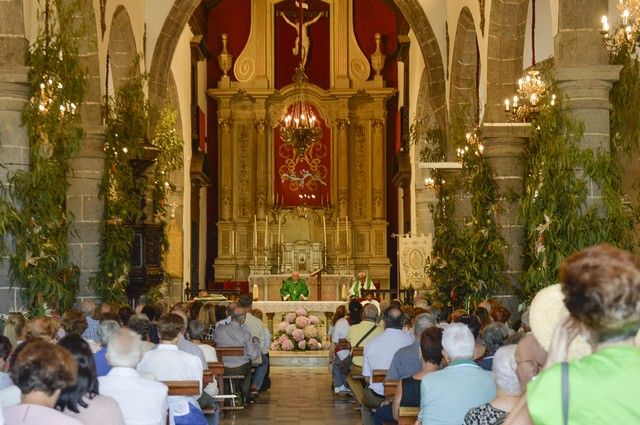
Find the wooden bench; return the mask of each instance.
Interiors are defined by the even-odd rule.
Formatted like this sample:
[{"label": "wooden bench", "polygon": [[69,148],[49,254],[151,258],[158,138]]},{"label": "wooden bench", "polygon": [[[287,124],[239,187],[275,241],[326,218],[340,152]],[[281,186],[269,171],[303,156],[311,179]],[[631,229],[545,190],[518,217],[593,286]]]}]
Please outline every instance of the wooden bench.
[{"label": "wooden bench", "polygon": [[374,369],[372,372],[371,382],[376,383],[382,383],[385,381],[386,375],[388,370],[386,369]]},{"label": "wooden bench", "polygon": [[244,346],[216,346],[215,348],[218,359],[222,360],[224,356],[225,357],[229,357],[244,356]]},{"label": "wooden bench", "polygon": [[414,425],[418,417],[420,409],[419,407],[400,407],[399,412],[398,425]]},{"label": "wooden bench", "polygon": [[159,381],[165,384],[168,388],[168,396],[200,396],[200,382],[196,380],[194,381]]},{"label": "wooden bench", "polygon": [[389,398],[393,398],[396,392],[397,388],[401,381],[399,380],[385,380],[384,383],[384,393],[385,397]]},{"label": "wooden bench", "polygon": [[355,347],[352,347],[351,353],[353,357],[361,357],[363,356],[363,352],[364,348],[365,347],[359,346]]}]

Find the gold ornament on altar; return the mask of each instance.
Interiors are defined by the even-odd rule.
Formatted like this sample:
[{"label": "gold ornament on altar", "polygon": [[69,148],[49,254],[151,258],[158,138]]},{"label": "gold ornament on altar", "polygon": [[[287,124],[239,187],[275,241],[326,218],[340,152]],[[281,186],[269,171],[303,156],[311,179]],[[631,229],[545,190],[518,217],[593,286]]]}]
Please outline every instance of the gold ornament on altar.
[{"label": "gold ornament on altar", "polygon": [[602,24],[601,32],[606,49],[611,53],[616,54],[625,48],[631,56],[635,56],[638,43],[640,39],[640,0],[619,0],[617,3],[617,8],[620,13],[620,21],[611,33],[608,17],[604,15],[601,20]]},{"label": "gold ornament on altar", "polygon": [[372,67],[375,72],[375,76],[380,76],[385,64],[386,56],[382,53],[381,48],[381,40],[382,38],[380,33],[376,33],[375,36],[376,47],[376,51],[371,55],[371,61]]},{"label": "gold ornament on altar", "polygon": [[227,77],[232,65],[233,56],[229,53],[227,49],[228,35],[224,33],[221,36],[223,46],[220,54],[218,54],[218,63],[220,67],[223,72],[223,77]]}]

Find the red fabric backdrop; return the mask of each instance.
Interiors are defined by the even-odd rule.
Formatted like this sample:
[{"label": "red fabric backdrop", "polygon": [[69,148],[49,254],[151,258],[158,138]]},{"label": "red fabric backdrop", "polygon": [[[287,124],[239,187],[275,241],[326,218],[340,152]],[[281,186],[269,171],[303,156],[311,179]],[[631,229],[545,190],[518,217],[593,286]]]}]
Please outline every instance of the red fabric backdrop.
[{"label": "red fabric backdrop", "polygon": [[331,183],[331,134],[329,129],[315,107],[312,105],[308,105],[320,122],[323,129],[323,136],[321,140],[310,146],[302,157],[297,155],[294,148],[281,140],[279,128],[274,129],[274,161],[275,165],[274,190],[279,204],[285,206],[295,206],[299,205],[320,206],[330,203]]}]

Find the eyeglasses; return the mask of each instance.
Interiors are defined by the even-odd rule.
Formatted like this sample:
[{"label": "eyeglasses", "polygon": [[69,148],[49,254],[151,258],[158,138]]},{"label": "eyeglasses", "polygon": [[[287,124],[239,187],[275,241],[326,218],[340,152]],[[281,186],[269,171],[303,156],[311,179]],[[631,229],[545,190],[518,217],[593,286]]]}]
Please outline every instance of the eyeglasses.
[{"label": "eyeglasses", "polygon": [[540,367],[535,360],[524,360],[520,361],[516,361],[516,365],[519,367],[522,364],[527,363],[531,363],[536,366]]}]

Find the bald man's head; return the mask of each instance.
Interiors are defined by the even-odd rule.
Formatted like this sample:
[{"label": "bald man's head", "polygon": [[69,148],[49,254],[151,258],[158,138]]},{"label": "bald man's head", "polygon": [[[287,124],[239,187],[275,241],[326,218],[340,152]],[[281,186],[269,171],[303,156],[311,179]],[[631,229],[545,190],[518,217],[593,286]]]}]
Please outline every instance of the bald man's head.
[{"label": "bald man's head", "polygon": [[517,367],[516,371],[522,388],[524,388],[529,381],[540,372],[547,360],[547,353],[535,338],[533,334],[529,333],[523,338],[519,342],[516,349],[515,356]]}]

